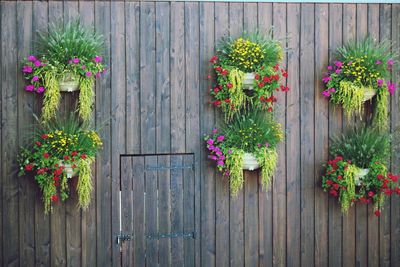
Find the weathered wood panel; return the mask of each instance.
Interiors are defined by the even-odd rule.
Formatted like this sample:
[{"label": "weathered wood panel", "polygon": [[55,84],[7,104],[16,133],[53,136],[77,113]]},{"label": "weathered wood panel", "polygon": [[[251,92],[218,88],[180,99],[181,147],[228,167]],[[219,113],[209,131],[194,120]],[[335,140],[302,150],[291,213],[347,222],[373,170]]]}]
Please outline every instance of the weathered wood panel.
[{"label": "weathered wood panel", "polygon": [[[360,40],[369,34],[379,39],[387,38],[397,42],[392,50],[400,50],[400,4],[337,4],[193,2],[119,1],[1,1],[1,63],[0,67],[1,87],[1,144],[0,266],[119,266],[121,261],[114,237],[119,232],[118,201],[120,164],[129,176],[137,176],[133,181],[126,177],[122,179],[122,187],[132,189],[131,193],[123,196],[123,204],[143,201],[143,193],[146,189],[146,206],[135,206],[123,214],[122,230],[132,229],[135,235],[142,236],[123,246],[133,254],[123,254],[122,261],[128,266],[142,266],[146,265],[145,249],[165,260],[166,265],[191,265],[193,257],[197,266],[379,266],[396,266],[400,260],[400,199],[394,196],[389,200],[381,218],[373,217],[372,207],[357,204],[345,217],[336,202],[320,189],[321,165],[326,161],[329,138],[349,125],[341,110],[333,107],[320,95],[323,88],[321,77],[336,47],[353,38]],[[58,205],[51,216],[44,216],[39,190],[30,178],[16,178],[16,157],[19,146],[24,144],[25,127],[34,121],[30,114],[40,112],[41,98],[23,91],[24,81],[20,71],[21,61],[35,47],[36,31],[48,27],[48,22],[75,18],[80,15],[83,23],[105,35],[105,60],[109,67],[109,74],[96,82],[95,124],[99,126],[104,145],[95,165],[93,202],[88,211],[82,213],[75,208],[76,197],[72,194],[69,203]],[[214,53],[216,44],[223,35],[238,36],[243,30],[266,29],[274,25],[276,37],[290,36],[287,41],[289,49],[282,64],[290,70],[287,84],[292,90],[286,95],[279,94],[280,107],[275,116],[286,129],[286,138],[279,148],[280,159],[272,188],[268,192],[262,191],[258,172],[245,172],[246,184],[236,199],[229,196],[229,180],[217,173],[202,144],[202,135],[222,123],[221,113],[210,104],[209,90],[216,81],[209,60]],[[195,173],[193,182],[184,180],[188,171],[144,174],[142,169],[150,162],[136,159],[120,163],[120,153],[194,153]],[[190,231],[193,227],[197,233],[196,240],[170,240],[148,241],[143,237],[147,231]],[[399,99],[397,95],[391,98],[391,128],[393,132],[399,125]],[[152,164],[183,164],[182,156],[152,157]],[[77,96],[64,94],[62,108],[64,114],[69,111]],[[393,171],[398,171],[399,157],[393,154],[391,161]],[[399,82],[399,66],[392,71],[393,81]],[[155,222],[155,216],[172,219]],[[145,219],[153,224],[143,225],[137,224]],[[184,192],[176,190],[182,185]]]}]

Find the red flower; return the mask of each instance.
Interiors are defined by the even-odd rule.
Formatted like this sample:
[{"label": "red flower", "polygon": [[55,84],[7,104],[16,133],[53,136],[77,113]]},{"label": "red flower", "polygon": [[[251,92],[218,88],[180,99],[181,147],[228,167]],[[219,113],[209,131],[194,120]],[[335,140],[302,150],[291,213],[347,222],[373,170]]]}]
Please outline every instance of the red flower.
[{"label": "red flower", "polygon": [[37,174],[41,174],[45,173],[45,170],[46,169],[42,168],[38,170],[37,173]]},{"label": "red flower", "polygon": [[230,83],[227,84],[228,89],[230,89],[234,86]]},{"label": "red flower", "polygon": [[62,169],[57,169],[55,170],[54,171],[54,175],[56,176],[60,176],[62,173]]},{"label": "red flower", "polygon": [[269,77],[265,76],[266,77],[263,77],[262,81],[265,83],[270,83],[271,81]]},{"label": "red flower", "polygon": [[25,168],[26,171],[31,171],[33,169],[33,165],[29,163],[29,164],[26,165]]},{"label": "red flower", "polygon": [[352,162],[351,160],[347,160],[347,161],[350,165]]},{"label": "red flower", "polygon": [[53,178],[53,182],[54,181],[58,182],[60,178],[58,176],[54,176]]},{"label": "red flower", "polygon": [[279,64],[277,64],[273,67],[274,71],[278,71],[279,69]]},{"label": "red flower", "polygon": [[385,189],[384,192],[385,195],[390,196],[392,194],[392,190],[390,189]]},{"label": "red flower", "polygon": [[[213,104],[216,106],[220,106],[221,105],[221,101],[217,100],[218,101],[214,101]],[[82,154],[81,158],[83,156]]]},{"label": "red flower", "polygon": [[384,180],[385,178],[382,174],[378,174],[377,177],[378,180]]},{"label": "red flower", "polygon": [[375,192],[369,191],[368,194],[368,196],[372,198],[375,194],[373,193]]},{"label": "red flower", "polygon": [[54,202],[58,201],[58,196],[57,195],[53,195],[52,197],[51,195],[51,201]]},{"label": "red flower", "polygon": [[60,183],[56,181],[52,184],[55,184],[53,185],[57,187],[61,184]]},{"label": "red flower", "polygon": [[337,176],[337,180],[340,180],[338,181],[342,180],[342,176],[340,175],[339,175]]},{"label": "red flower", "polygon": [[86,159],[87,158],[86,154],[82,154],[81,157],[82,159]]},{"label": "red flower", "polygon": [[37,141],[35,142],[37,146],[41,146],[43,144],[41,142]]},{"label": "red flower", "polygon": [[222,71],[222,67],[220,66],[219,66],[214,69],[218,72],[221,72]]},{"label": "red flower", "polygon": [[340,189],[339,188],[339,184],[335,183],[334,185],[333,183],[333,188],[336,190]]},{"label": "red flower", "polygon": [[337,156],[335,160],[339,161],[343,160],[343,157],[341,156]]},{"label": "red flower", "polygon": [[71,156],[75,157],[78,153],[76,151],[72,151],[71,154]]},{"label": "red flower", "polygon": [[327,180],[326,183],[328,185],[332,185],[333,183],[331,180]]},{"label": "red flower", "polygon": [[260,76],[259,74],[255,74],[255,80],[259,80]]},{"label": "red flower", "polygon": [[62,158],[64,158],[64,160],[70,160],[70,157],[66,155]]},{"label": "red flower", "polygon": [[398,187],[397,186],[394,190],[397,195],[400,195],[400,188]]},{"label": "red flower", "polygon": [[221,73],[221,75],[225,76],[228,75],[229,71],[228,73],[228,70],[223,70]]},{"label": "red flower", "polygon": [[367,203],[367,199],[364,197],[360,197],[359,200],[363,203]]},{"label": "red flower", "polygon": [[230,103],[232,101],[229,99],[225,99],[224,102],[226,103]]},{"label": "red flower", "polygon": [[48,137],[48,135],[46,134],[44,134],[40,137],[43,139],[47,139]]},{"label": "red flower", "polygon": [[332,189],[328,192],[333,196],[336,197],[338,195],[336,190]]},{"label": "red flower", "polygon": [[213,56],[210,60],[211,63],[215,64],[218,59],[218,57],[217,56]]},{"label": "red flower", "polygon": [[73,169],[77,168],[77,166],[78,165],[74,164],[72,166]]},{"label": "red flower", "polygon": [[261,96],[260,99],[260,101],[265,101],[265,97],[263,96]]},{"label": "red flower", "polygon": [[393,182],[397,182],[398,180],[398,176],[396,175],[394,175],[390,173],[389,172],[388,176]]},{"label": "red flower", "polygon": [[215,87],[217,88],[214,88],[214,93],[218,93],[219,92],[219,88]]},{"label": "red flower", "polygon": [[272,107],[268,107],[267,112],[272,112],[273,110],[273,108]]},{"label": "red flower", "polygon": [[262,82],[261,81],[258,85],[259,88],[262,88],[265,84]]},{"label": "red flower", "polygon": [[50,157],[49,152],[48,154],[47,152],[43,154],[43,157],[47,159],[48,158]]},{"label": "red flower", "polygon": [[378,217],[381,215],[381,211],[379,210],[377,210],[373,213]]}]

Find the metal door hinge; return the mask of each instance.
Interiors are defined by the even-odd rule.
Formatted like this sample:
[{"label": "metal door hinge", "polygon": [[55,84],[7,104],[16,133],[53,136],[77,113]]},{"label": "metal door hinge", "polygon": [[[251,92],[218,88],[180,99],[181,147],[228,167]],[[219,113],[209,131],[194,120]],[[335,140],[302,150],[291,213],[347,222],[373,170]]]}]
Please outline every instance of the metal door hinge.
[{"label": "metal door hinge", "polygon": [[171,238],[176,238],[180,237],[185,238],[191,238],[196,239],[196,232],[194,231],[192,232],[185,232],[167,233],[160,233],[150,234],[146,235],[146,238],[151,239]]},{"label": "metal door hinge", "polygon": [[120,232],[117,236],[116,239],[116,241],[117,245],[121,245],[123,242],[132,240],[133,236],[133,234],[129,234]]}]

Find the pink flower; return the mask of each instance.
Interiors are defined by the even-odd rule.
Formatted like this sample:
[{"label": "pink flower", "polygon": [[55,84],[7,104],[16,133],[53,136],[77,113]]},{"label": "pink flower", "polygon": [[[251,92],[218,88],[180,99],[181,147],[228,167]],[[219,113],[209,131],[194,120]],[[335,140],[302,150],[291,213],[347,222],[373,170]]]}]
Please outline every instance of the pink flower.
[{"label": "pink flower", "polygon": [[97,56],[93,59],[94,61],[94,62],[98,63],[102,61],[102,57],[101,56]]},{"label": "pink flower", "polygon": [[38,60],[37,59],[34,63],[34,64],[36,67],[40,67],[42,63]]},{"label": "pink flower", "polygon": [[383,80],[382,79],[378,79],[377,82],[377,84],[380,88],[383,84]]},{"label": "pink flower", "polygon": [[339,74],[343,71],[340,69],[336,69],[335,72],[337,74]]},{"label": "pink flower", "polygon": [[394,60],[393,59],[389,59],[387,62],[387,65],[392,66],[394,64]]},{"label": "pink flower", "polygon": [[79,58],[76,58],[72,59],[72,62],[76,64],[77,64],[81,61],[80,60]]},{"label": "pink flower", "polygon": [[85,64],[84,66],[83,64],[81,68],[83,69],[81,70],[83,70],[87,69],[86,68]]},{"label": "pink flower", "polygon": [[377,65],[379,65],[383,63],[379,60],[378,60],[374,63]]},{"label": "pink flower", "polygon": [[390,94],[393,95],[396,89],[395,86],[395,84],[390,81],[387,82],[387,87],[389,88],[387,88]]},{"label": "pink flower", "polygon": [[322,95],[326,97],[330,97],[330,92],[327,90],[326,90],[322,92]]},{"label": "pink flower", "polygon": [[217,157],[214,155],[209,155],[209,158],[212,160],[217,160]]},{"label": "pink flower", "polygon": [[28,91],[32,92],[32,90],[33,92],[35,88],[34,85],[27,85],[26,87],[25,85],[25,90]]},{"label": "pink flower", "polygon": [[209,145],[208,148],[210,150],[214,150],[215,149],[214,145]]},{"label": "pink flower", "polygon": [[34,76],[31,81],[32,82],[38,81],[39,79],[39,77],[38,76]]},{"label": "pink flower", "polygon": [[45,89],[45,88],[41,86],[37,88],[36,92],[39,93],[43,93]]},{"label": "pink flower", "polygon": [[214,141],[213,139],[208,139],[207,142],[208,145],[213,145]]},{"label": "pink flower", "polygon": [[321,80],[325,83],[327,83],[331,80],[333,79],[329,76],[326,77],[325,77]]},{"label": "pink flower", "polygon": [[218,130],[217,128],[214,128],[212,131],[213,134],[216,134]]},{"label": "pink flower", "polygon": [[88,71],[88,73],[87,71],[85,75],[87,76],[85,77],[91,77],[92,76],[92,72]]},{"label": "pink flower", "polygon": [[334,63],[336,67],[341,68],[343,64],[341,61],[335,61],[335,63]]},{"label": "pink flower", "polygon": [[223,141],[225,137],[222,135],[217,137],[217,141],[219,142]]},{"label": "pink flower", "polygon": [[96,78],[100,78],[101,76],[101,72],[97,72],[96,74]]},{"label": "pink flower", "polygon": [[28,61],[33,62],[37,60],[35,56],[31,55],[29,56],[28,57]]},{"label": "pink flower", "polygon": [[69,60],[68,63],[71,64],[73,63],[72,60]]},{"label": "pink flower", "polygon": [[217,162],[218,167],[219,166],[224,166],[224,161],[220,160]]},{"label": "pink flower", "polygon": [[329,70],[329,71],[333,70],[333,67],[331,66],[327,66],[327,70]]},{"label": "pink flower", "polygon": [[26,65],[24,66],[23,67],[22,72],[25,73],[32,73],[32,69],[33,70],[31,66]]},{"label": "pink flower", "polygon": [[331,93],[335,93],[336,91],[336,89],[334,88],[330,88],[329,91]]}]

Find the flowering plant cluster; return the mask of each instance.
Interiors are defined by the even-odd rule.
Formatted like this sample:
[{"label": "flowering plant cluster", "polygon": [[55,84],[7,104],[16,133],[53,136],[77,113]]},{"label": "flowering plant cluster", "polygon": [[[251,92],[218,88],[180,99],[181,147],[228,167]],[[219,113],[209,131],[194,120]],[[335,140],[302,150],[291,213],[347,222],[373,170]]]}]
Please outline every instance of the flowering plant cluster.
[{"label": "flowering plant cluster", "polygon": [[236,195],[243,185],[243,171],[242,169],[244,153],[253,153],[262,169],[262,185],[267,189],[271,181],[270,179],[276,167],[277,159],[276,147],[279,141],[283,139],[283,134],[280,125],[273,120],[270,114],[264,114],[255,112],[246,116],[245,115],[237,116],[227,125],[221,129],[214,128],[211,135],[205,135],[204,140],[209,153],[208,157],[216,163],[218,170],[230,179],[231,194]]},{"label": "flowering plant cluster", "polygon": [[[257,33],[252,35],[246,35],[235,40],[229,39],[223,39],[222,44],[217,50],[217,54],[210,59],[217,76],[217,84],[210,91],[214,99],[213,104],[221,108],[226,115],[227,120],[232,119],[233,115],[245,107],[250,105],[258,109],[272,111],[272,106],[276,101],[276,97],[272,94],[276,91],[288,92],[289,88],[284,84],[283,79],[288,77],[288,72],[279,66],[279,62],[282,58],[282,47],[279,41],[274,40],[269,37],[265,39]],[[252,87],[254,90],[244,91],[244,82],[248,73],[253,73]]]},{"label": "flowering plant cluster", "polygon": [[68,181],[69,176],[79,175],[77,189],[79,199],[78,203],[80,207],[85,208],[89,205],[92,186],[91,179],[91,164],[94,160],[98,149],[102,146],[101,140],[96,132],[92,130],[85,130],[77,126],[79,124],[69,122],[62,125],[59,123],[41,127],[37,135],[34,137],[32,145],[22,148],[18,159],[20,168],[19,176],[32,173],[42,192],[45,210],[45,214],[51,211],[52,203],[59,201],[57,200],[65,201],[68,197],[69,192]]},{"label": "flowering plant cluster", "polygon": [[363,176],[360,174],[363,170],[354,165],[351,160],[346,160],[341,156],[337,156],[326,164],[326,172],[322,179],[322,186],[324,190],[334,197],[338,198],[344,212],[347,212],[348,209],[352,204],[357,202],[369,204],[370,203],[374,205],[375,211],[375,215],[379,216],[386,197],[395,193],[400,196],[400,189],[398,181],[398,176],[387,172],[387,168],[382,162],[376,161],[371,162],[368,167],[368,172]]},{"label": "flowering plant cluster", "polygon": [[390,44],[386,41],[378,43],[370,38],[366,38],[363,42],[357,43],[350,43],[338,49],[337,58],[332,65],[327,66],[328,72],[324,73],[322,81],[326,84],[326,89],[321,93],[326,97],[330,99],[333,103],[342,105],[344,109],[349,117],[355,112],[361,114],[364,101],[368,100],[375,94],[377,94],[377,101],[374,113],[374,123],[381,129],[387,128],[388,104],[388,95],[393,95],[396,89],[395,85],[389,78],[392,67],[395,62],[394,57],[396,56],[390,52]]}]

